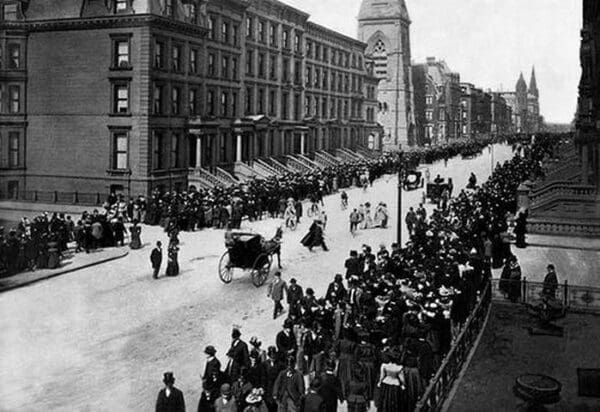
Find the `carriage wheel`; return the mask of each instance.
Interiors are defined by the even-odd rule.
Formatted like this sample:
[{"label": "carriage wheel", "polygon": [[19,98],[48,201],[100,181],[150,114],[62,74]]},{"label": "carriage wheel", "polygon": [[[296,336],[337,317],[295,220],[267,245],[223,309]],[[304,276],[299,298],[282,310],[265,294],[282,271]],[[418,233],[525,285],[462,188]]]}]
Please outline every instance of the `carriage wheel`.
[{"label": "carriage wheel", "polygon": [[219,262],[218,271],[220,279],[226,284],[232,283],[233,275],[233,268],[231,265],[229,253],[227,250],[222,256]]},{"label": "carriage wheel", "polygon": [[272,261],[269,254],[263,253],[257,257],[254,263],[251,274],[253,284],[257,287],[262,286],[268,278]]}]

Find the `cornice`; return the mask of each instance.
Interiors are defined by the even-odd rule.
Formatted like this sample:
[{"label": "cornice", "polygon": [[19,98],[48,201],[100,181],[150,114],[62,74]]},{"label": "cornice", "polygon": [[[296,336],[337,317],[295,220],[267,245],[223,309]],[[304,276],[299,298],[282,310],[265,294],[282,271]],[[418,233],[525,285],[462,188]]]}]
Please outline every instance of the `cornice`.
[{"label": "cornice", "polygon": [[[201,35],[205,35],[208,31],[204,27],[183,22],[152,14],[141,14],[137,15],[121,15],[83,18],[44,20],[21,22],[19,24],[19,28],[31,32],[65,31],[76,30],[83,30],[107,28],[141,27],[150,26],[164,28],[184,33]],[[0,25],[1,29],[5,25]],[[14,28],[11,24],[9,27]]]}]

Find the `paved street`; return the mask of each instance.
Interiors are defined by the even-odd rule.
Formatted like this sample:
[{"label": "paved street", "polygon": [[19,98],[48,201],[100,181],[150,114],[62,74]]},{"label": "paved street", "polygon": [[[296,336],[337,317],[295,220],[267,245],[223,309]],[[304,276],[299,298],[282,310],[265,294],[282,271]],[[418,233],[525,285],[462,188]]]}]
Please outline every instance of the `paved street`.
[{"label": "paved street", "polygon": [[[146,244],[142,250],[134,251],[122,259],[69,274],[0,295],[1,329],[0,350],[0,410],[38,411],[45,410],[83,410],[104,411],[127,410],[143,411],[152,409],[164,370],[174,370],[178,386],[183,390],[190,408],[195,408],[200,394],[200,374],[204,365],[203,347],[213,343],[218,349],[217,357],[224,361],[232,325],[239,325],[246,341],[253,335],[260,336],[265,347],[273,342],[283,320],[271,321],[272,302],[266,297],[266,287],[254,288],[247,274],[237,273],[232,284],[223,285],[217,276],[217,262],[224,250],[223,231],[211,230],[181,234],[180,262],[182,273],[176,278],[152,280],[149,264],[150,243],[166,237],[158,227],[145,227],[141,238]],[[309,252],[298,243],[310,224],[306,217],[297,231],[284,233],[282,253],[284,280],[295,276],[303,287],[312,286],[320,296],[336,272],[341,272],[344,260],[351,248],[358,249],[364,242],[376,249],[380,243],[390,244],[395,239],[396,193],[396,178],[389,177],[379,180],[365,193],[357,188],[349,192],[351,207],[367,201],[375,205],[380,201],[387,202],[392,217],[389,230],[376,229],[361,232],[353,239],[348,232],[348,211],[341,213],[337,194],[325,200],[329,220],[326,233],[331,252]],[[465,186],[469,174],[472,170],[482,182],[490,173],[491,156],[486,148],[482,156],[469,160],[455,159],[429,166],[433,178],[437,173],[453,178],[457,189]],[[281,220],[268,220],[244,225],[246,229],[253,229],[271,237]],[[422,191],[404,193],[403,213],[421,200]],[[511,156],[510,148],[496,146],[493,159],[501,161]]]}]

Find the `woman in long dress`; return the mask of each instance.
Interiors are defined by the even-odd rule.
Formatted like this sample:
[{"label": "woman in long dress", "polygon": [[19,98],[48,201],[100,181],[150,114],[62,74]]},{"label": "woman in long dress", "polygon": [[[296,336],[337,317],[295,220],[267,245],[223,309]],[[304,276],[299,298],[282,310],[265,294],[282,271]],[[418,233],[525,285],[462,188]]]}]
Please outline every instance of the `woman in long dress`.
[{"label": "woman in long dress", "polygon": [[138,221],[134,220],[133,224],[130,228],[131,237],[130,248],[134,250],[136,249],[140,249],[142,247],[141,238],[141,228]]},{"label": "woman in long dress", "polygon": [[343,400],[347,399],[349,385],[352,379],[352,369],[355,361],[354,357],[355,353],[356,343],[351,338],[351,329],[346,329],[342,332],[343,338],[336,344],[336,352],[338,356],[339,363],[337,376],[340,381],[341,385],[342,398]]},{"label": "woman in long dress", "polygon": [[178,255],[179,248],[175,244],[168,248],[168,262],[166,272],[166,276],[176,276],[179,274]]},{"label": "woman in long dress", "polygon": [[394,350],[384,354],[384,363],[382,363],[380,371],[380,377],[378,385],[380,389],[380,396],[377,408],[378,412],[403,412],[409,410],[406,400],[405,391],[405,381],[403,368],[400,364],[400,356]]}]

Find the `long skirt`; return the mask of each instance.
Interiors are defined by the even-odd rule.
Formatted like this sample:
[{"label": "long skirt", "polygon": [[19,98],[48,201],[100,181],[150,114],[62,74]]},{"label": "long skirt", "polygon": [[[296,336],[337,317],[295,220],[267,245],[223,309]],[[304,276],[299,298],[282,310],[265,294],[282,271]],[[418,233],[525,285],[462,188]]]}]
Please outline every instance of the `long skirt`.
[{"label": "long skirt", "polygon": [[359,361],[360,366],[361,366],[364,374],[363,378],[367,385],[367,389],[365,395],[368,400],[374,400],[374,391],[376,386],[377,376],[376,370],[374,362],[364,361]]},{"label": "long skirt", "polygon": [[400,385],[390,385],[383,383],[380,389],[380,400],[377,408],[378,412],[403,412],[408,410],[405,398],[405,394]]},{"label": "long skirt", "polygon": [[342,355],[339,360],[338,378],[339,378],[341,385],[342,399],[345,400],[348,395],[348,389],[350,382],[352,379],[352,366],[353,360],[351,355]]},{"label": "long skirt", "polygon": [[412,411],[414,408],[418,400],[424,391],[423,382],[420,376],[419,370],[416,368],[405,368],[405,375],[404,373],[406,384],[406,402],[408,406],[408,410]]}]

